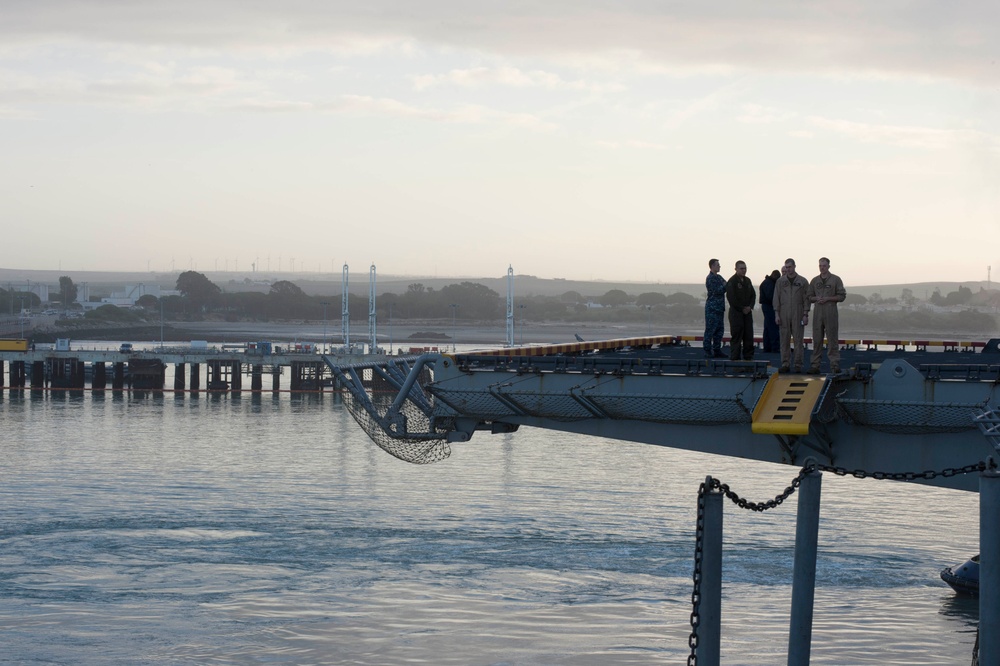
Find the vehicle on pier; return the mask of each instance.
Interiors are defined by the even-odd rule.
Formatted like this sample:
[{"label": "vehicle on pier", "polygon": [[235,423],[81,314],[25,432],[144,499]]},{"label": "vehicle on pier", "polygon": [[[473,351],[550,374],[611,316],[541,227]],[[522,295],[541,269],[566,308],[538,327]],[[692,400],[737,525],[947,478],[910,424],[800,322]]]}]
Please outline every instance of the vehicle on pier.
[{"label": "vehicle on pier", "polygon": [[28,351],[29,344],[27,339],[0,339],[0,351]]}]

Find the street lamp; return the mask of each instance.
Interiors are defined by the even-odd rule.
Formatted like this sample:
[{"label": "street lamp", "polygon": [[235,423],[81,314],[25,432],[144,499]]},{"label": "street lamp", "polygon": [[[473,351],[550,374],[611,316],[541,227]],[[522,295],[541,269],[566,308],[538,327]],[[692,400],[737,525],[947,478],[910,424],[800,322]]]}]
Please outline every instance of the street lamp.
[{"label": "street lamp", "polygon": [[323,354],[328,353],[326,352],[327,342],[327,307],[329,304],[329,302],[322,302],[323,308],[324,327],[323,334]]},{"label": "street lamp", "polygon": [[519,335],[520,337],[519,346],[523,346],[523,320],[524,316],[523,313],[523,309],[527,306],[524,304],[520,304],[516,307],[521,311],[519,318]]},{"label": "street lamp", "polygon": [[452,310],[452,329],[453,347],[453,351],[456,351],[456,341],[455,337],[456,333],[456,315],[457,309],[459,305],[454,303],[449,305]]},{"label": "street lamp", "polygon": [[24,340],[24,309],[23,305],[25,300],[24,296],[19,296],[20,303],[20,307],[19,320],[21,329],[21,333],[20,338]]},{"label": "street lamp", "polygon": [[651,315],[652,305],[643,306],[647,311],[647,335],[651,335]]}]

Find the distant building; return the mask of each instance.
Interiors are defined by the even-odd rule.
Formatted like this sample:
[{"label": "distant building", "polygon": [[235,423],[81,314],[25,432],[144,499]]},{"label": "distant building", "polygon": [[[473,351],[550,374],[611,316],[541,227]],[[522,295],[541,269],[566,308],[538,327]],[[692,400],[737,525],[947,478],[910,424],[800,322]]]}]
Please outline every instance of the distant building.
[{"label": "distant building", "polygon": [[114,292],[108,297],[102,298],[100,303],[96,304],[90,304],[90,307],[96,307],[107,304],[115,305],[119,307],[130,307],[135,305],[137,300],[144,296],[148,295],[158,298],[169,296],[180,295],[179,291],[162,289],[159,285],[155,284],[151,285],[141,283],[137,285],[127,285],[123,291],[119,292]]},{"label": "distant building", "polygon": [[49,289],[48,285],[38,282],[29,281],[19,283],[13,282],[7,282],[7,292],[31,293],[37,295],[40,302],[44,303],[49,301]]}]

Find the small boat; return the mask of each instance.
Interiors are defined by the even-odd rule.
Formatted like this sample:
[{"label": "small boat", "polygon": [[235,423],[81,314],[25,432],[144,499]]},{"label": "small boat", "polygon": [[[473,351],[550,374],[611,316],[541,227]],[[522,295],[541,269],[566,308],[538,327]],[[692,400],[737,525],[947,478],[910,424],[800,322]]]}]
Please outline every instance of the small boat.
[{"label": "small boat", "polygon": [[957,593],[974,596],[978,596],[979,586],[979,566],[980,556],[978,554],[957,567],[946,567],[940,574],[942,580],[952,587]]}]

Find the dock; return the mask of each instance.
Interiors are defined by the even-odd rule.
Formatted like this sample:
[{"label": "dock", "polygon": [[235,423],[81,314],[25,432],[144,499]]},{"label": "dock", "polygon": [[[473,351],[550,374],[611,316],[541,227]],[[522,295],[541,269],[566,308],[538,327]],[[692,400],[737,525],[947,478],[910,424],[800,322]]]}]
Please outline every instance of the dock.
[{"label": "dock", "polygon": [[[294,344],[249,343],[239,345],[161,346],[150,349],[135,349],[127,344],[118,350],[58,348],[40,348],[25,344],[25,351],[0,350],[0,377],[3,388],[15,389],[138,390],[212,391],[260,391],[266,390],[321,391],[334,384],[329,364],[344,365],[390,359],[386,354],[366,354],[357,349],[333,349],[331,353],[324,353],[314,344]],[[173,365],[173,386],[166,386],[167,367]],[[283,376],[288,382],[283,390]]]}]

